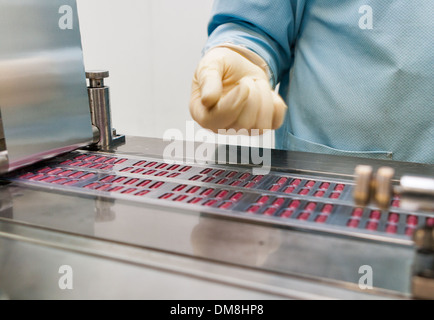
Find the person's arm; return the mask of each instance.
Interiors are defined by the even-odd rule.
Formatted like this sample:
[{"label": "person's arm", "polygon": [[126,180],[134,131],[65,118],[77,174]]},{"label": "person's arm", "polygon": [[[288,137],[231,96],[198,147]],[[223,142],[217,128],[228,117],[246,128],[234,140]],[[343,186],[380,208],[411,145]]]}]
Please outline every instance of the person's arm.
[{"label": "person's arm", "polygon": [[212,17],[208,27],[208,32],[209,38],[204,49],[204,53],[214,47],[223,45],[229,43],[247,48],[257,54],[264,59],[271,71],[273,86],[278,83],[282,74],[288,71],[291,66],[293,49],[303,14],[305,0],[217,0],[214,4],[212,12]]},{"label": "person's arm", "polygon": [[258,1],[240,0],[235,1],[221,0],[215,2],[211,21],[209,25],[209,39],[204,50],[204,56],[197,69],[193,81],[190,109],[192,116],[199,124],[216,132],[220,129],[257,129],[262,130],[279,128],[282,124],[287,107],[279,95],[274,92],[273,87],[279,80],[281,74],[289,70],[292,58],[291,48],[296,35],[295,31],[297,23],[294,12],[299,1],[281,0]]}]

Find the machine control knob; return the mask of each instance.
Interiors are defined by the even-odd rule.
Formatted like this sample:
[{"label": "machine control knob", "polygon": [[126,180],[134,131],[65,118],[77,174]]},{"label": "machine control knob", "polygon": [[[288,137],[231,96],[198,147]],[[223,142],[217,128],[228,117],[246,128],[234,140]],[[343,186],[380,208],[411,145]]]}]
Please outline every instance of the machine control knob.
[{"label": "machine control knob", "polygon": [[104,71],[96,70],[94,71],[87,71],[86,74],[86,78],[89,79],[89,83],[91,88],[100,88],[104,87],[104,79],[109,77],[109,71]]}]

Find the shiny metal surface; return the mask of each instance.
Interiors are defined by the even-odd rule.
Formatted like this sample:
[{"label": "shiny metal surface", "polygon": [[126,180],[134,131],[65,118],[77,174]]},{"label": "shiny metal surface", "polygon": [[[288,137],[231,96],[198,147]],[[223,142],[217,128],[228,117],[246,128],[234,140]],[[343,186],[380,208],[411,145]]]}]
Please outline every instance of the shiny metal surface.
[{"label": "shiny metal surface", "polygon": [[[92,142],[92,133],[79,26],[75,0],[67,0],[60,2],[46,0],[26,0],[22,1],[0,0],[0,108],[9,161],[8,171],[88,144]],[[64,27],[65,20],[69,24]]]},{"label": "shiny metal surface", "polygon": [[91,115],[92,122],[99,130],[99,137],[98,146],[100,150],[108,150],[116,144],[123,143],[125,142],[125,136],[121,135],[116,135],[112,127],[110,96],[109,88],[104,85],[104,79],[109,77],[109,71],[86,71],[86,76],[89,80],[88,92]]},{"label": "shiny metal surface", "polygon": [[[96,265],[103,269],[105,264],[110,265],[96,248],[95,243],[105,242],[106,250],[104,256],[114,260],[116,255],[122,255],[124,263],[135,263],[137,254],[149,251],[167,253],[167,266],[179,273],[179,266],[185,266],[176,257],[182,256],[188,263],[191,274],[196,274],[199,267],[208,272],[207,276],[213,283],[221,281],[221,275],[231,276],[220,289],[244,286],[246,280],[251,281],[248,288],[267,288],[266,292],[274,297],[295,298],[323,297],[336,298],[410,298],[412,293],[412,270],[416,254],[410,237],[403,241],[383,241],[389,238],[362,238],[319,232],[308,228],[269,223],[260,219],[247,219],[236,216],[220,215],[207,209],[192,210],[189,206],[174,206],[164,201],[150,202],[132,201],[128,198],[100,196],[96,194],[79,193],[57,188],[41,188],[36,185],[11,183],[1,187],[0,192],[3,208],[0,219],[12,226],[24,224],[32,230],[34,225],[48,232],[54,229],[58,237],[48,243],[64,243],[55,255],[45,250],[34,252],[48,258],[40,260],[57,266],[70,256],[63,247],[74,241],[83,241],[75,246],[74,253],[85,252],[93,258],[85,262],[74,261],[79,271],[86,275],[88,286],[92,286],[94,296],[103,295],[103,281],[115,281],[124,293],[128,285],[132,287],[131,295],[141,297],[132,284],[123,278],[128,269],[124,266],[112,271],[108,280],[108,274],[93,272],[85,273]],[[286,174],[311,174],[323,179],[330,179],[335,176],[333,170],[325,170],[327,166],[335,167],[339,177],[351,176],[358,161],[339,157],[324,158],[320,155],[278,152],[280,157],[273,158],[273,170]],[[157,139],[128,137],[126,144],[101,155],[125,155],[161,157],[166,143]],[[16,254],[7,259],[0,274],[18,277],[12,270],[18,266],[25,269],[32,269],[31,264],[25,263],[26,255],[21,253],[20,249],[12,249]],[[34,271],[37,287],[48,296],[59,292],[56,287],[47,288],[54,274]],[[361,266],[371,266],[373,271],[373,289],[364,290],[358,287],[361,276],[359,272]],[[18,230],[11,228],[2,232],[2,239],[9,239],[5,248],[18,248],[22,246]],[[213,286],[191,286],[186,290],[187,297],[212,297]],[[30,279],[23,279],[19,292],[10,280],[5,291],[16,292],[15,297],[23,296],[31,284]],[[166,297],[172,297],[164,274],[152,274],[155,280],[152,289],[159,283],[166,289]],[[420,173],[431,168],[424,166],[413,165],[414,171]],[[399,173],[401,163],[380,163],[394,166]],[[25,242],[33,241],[36,236],[27,233]],[[165,296],[164,290],[156,290],[154,297]],[[81,282],[76,292],[84,292],[85,285]],[[147,269],[143,267],[138,272],[145,274]],[[241,298],[250,296],[244,291]],[[49,266],[41,266],[39,270],[45,270]],[[288,162],[294,166],[287,168]],[[130,250],[138,250],[133,255]]]}]

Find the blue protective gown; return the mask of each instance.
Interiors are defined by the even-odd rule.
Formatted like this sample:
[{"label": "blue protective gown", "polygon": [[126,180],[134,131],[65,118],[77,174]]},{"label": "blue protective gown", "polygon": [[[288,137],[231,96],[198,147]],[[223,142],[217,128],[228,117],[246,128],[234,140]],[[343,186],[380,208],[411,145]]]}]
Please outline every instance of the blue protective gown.
[{"label": "blue protective gown", "polygon": [[269,65],[272,85],[280,84],[280,93],[289,106],[284,124],[276,133],[276,148],[280,149],[425,163],[434,164],[434,4],[431,0],[218,0],[214,4],[208,32],[209,37],[205,50],[226,42],[246,47],[261,56]]}]

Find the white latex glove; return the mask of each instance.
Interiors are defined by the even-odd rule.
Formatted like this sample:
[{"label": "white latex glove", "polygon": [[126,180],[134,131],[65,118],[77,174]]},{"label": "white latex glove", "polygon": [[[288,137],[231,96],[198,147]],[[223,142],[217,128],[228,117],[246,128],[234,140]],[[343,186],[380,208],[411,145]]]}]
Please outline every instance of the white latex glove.
[{"label": "white latex glove", "polygon": [[190,111],[193,118],[198,124],[217,133],[219,129],[245,129],[250,130],[259,129],[261,134],[264,130],[277,129],[282,125],[287,107],[283,100],[271,87],[267,74],[263,69],[232,49],[218,47],[209,51],[200,62],[193,78],[192,91],[190,105]]}]

